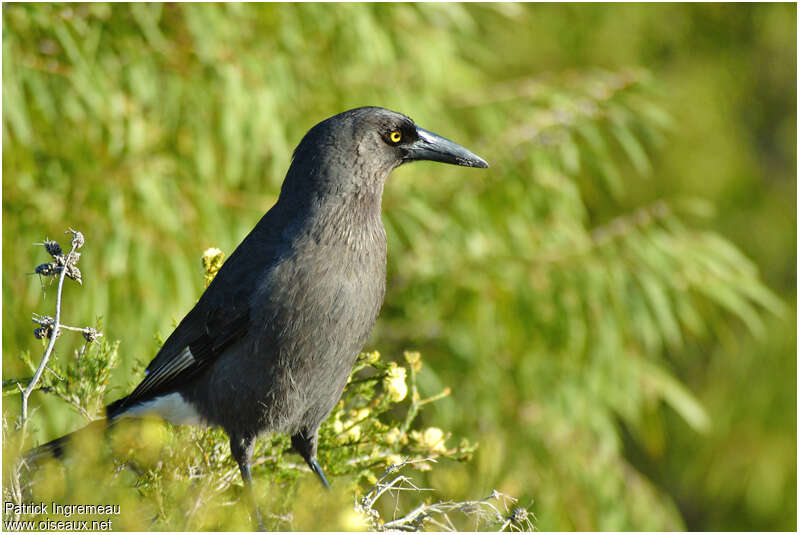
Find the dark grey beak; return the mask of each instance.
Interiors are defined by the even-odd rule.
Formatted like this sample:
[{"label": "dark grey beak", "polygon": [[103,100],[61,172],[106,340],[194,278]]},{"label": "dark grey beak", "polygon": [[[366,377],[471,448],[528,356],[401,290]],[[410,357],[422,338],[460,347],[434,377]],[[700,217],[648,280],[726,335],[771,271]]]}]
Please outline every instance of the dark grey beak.
[{"label": "dark grey beak", "polygon": [[467,149],[439,135],[417,126],[418,139],[406,147],[406,154],[405,161],[422,160],[428,160],[470,167],[489,168],[489,163]]}]

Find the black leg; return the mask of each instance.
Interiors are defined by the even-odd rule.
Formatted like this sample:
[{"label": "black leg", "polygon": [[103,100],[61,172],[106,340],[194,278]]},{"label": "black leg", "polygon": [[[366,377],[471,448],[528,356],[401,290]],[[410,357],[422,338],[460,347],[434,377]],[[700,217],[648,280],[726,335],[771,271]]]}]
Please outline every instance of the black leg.
[{"label": "black leg", "polygon": [[250,467],[252,460],[254,449],[254,439],[250,437],[236,436],[231,436],[230,442],[231,452],[232,456],[239,466],[245,485],[250,486],[252,481]]},{"label": "black leg", "polygon": [[301,432],[296,434],[291,437],[292,446],[303,458],[311,469],[318,477],[322,484],[326,489],[330,489],[330,485],[327,480],[316,458],[317,444],[318,435],[316,430],[311,433]]},{"label": "black leg", "polygon": [[258,529],[261,531],[266,531],[261,514],[256,502],[252,484],[251,466],[254,449],[254,439],[251,437],[231,436],[230,444],[232,457],[235,459],[239,467],[249,501],[253,510]]}]

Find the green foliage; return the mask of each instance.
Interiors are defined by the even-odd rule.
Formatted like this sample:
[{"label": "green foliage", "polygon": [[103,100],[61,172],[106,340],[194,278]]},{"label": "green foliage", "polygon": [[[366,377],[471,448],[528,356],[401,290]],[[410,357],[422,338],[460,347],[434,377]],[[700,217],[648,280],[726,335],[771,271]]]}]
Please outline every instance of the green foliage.
[{"label": "green foliage", "polygon": [[[114,520],[120,530],[178,530],[253,529],[241,488],[237,468],[230,455],[227,437],[221,430],[174,427],[161,421],[147,420],[116,423],[109,432],[110,448],[106,447],[106,438],[94,428],[86,428],[75,435],[64,464],[54,462],[15,469],[5,476],[12,481],[12,491],[7,488],[5,498],[16,502],[79,503],[83,496],[94,504],[98,498],[90,498],[100,481],[110,493],[102,502],[120,504],[124,513]],[[344,397],[320,431],[320,461],[336,484],[357,497],[379,481],[381,472],[390,473],[409,463],[418,469],[430,471],[437,459],[469,460],[476,447],[464,439],[455,447],[448,446],[451,437],[437,428],[414,430],[410,429],[422,407],[446,396],[448,391],[429,398],[420,398],[415,377],[423,365],[419,353],[406,353],[409,368],[381,360],[377,352],[360,354]],[[258,445],[254,467],[258,503],[266,513],[268,529],[295,529],[295,510],[303,511],[301,477],[314,478],[292,450],[286,435],[272,435]],[[97,342],[71,364],[53,369],[55,379],[46,381],[42,390],[56,395],[89,420],[103,406],[108,374],[115,368],[117,345]],[[413,486],[392,488],[394,501],[376,504],[380,495],[372,496],[368,506],[355,511],[344,508],[335,520],[341,528],[367,527],[367,512],[375,530],[384,524],[382,513],[390,521],[415,498],[399,494],[399,490],[420,490]],[[6,458],[17,459],[25,441],[20,432],[4,427]],[[518,527],[525,524],[508,515],[474,518],[480,527]],[[7,517],[26,521],[59,520],[58,515],[30,514]],[[400,404],[409,389],[411,394],[407,404]],[[312,519],[300,517],[301,527]],[[467,519],[476,512],[464,509]],[[420,517],[418,528],[427,521]]]},{"label": "green foliage", "polygon": [[[40,388],[57,396],[72,406],[88,421],[104,416],[104,409],[107,403],[106,396],[112,372],[119,362],[118,353],[119,341],[110,343],[104,339],[93,343],[85,342],[81,350],[74,353],[74,357],[68,362],[55,361],[48,365],[47,373],[43,374]],[[27,352],[22,358],[33,373],[35,366]],[[96,329],[101,332],[102,324],[98,321]]]},{"label": "green foliage", "polygon": [[[92,425],[78,431],[67,445],[66,464],[78,457],[77,466],[63,465],[42,469],[41,460],[21,461],[20,453],[26,449],[27,420],[14,428],[3,427],[6,458],[12,459],[6,472],[5,500],[15,503],[69,503],[79,496],[89,495],[99,480],[110,486],[125,514],[113,520],[131,530],[190,530],[249,529],[256,526],[248,511],[240,506],[240,492],[232,488],[239,470],[231,458],[226,434],[218,429],[174,428],[165,422],[148,420],[129,422],[116,421],[105,435]],[[331,478],[344,479],[360,505],[339,519],[347,527],[370,527],[376,530],[384,528],[382,513],[390,516],[388,527],[405,522],[419,530],[438,512],[453,526],[447,514],[453,503],[426,505],[435,509],[425,514],[414,508],[411,519],[397,518],[401,503],[401,491],[418,490],[405,475],[384,486],[383,478],[408,464],[425,471],[438,459],[469,461],[476,447],[464,439],[453,449],[446,444],[451,437],[436,427],[413,431],[411,427],[423,407],[450,394],[450,389],[424,399],[417,389],[417,375],[423,364],[419,352],[404,352],[408,367],[381,360],[379,351],[360,354],[353,368],[346,393],[320,430],[319,458]],[[89,421],[103,418],[109,376],[118,363],[118,343],[100,342],[94,329],[69,363],[51,361],[36,387],[63,400]],[[254,461],[254,473],[268,482],[267,491],[256,496],[259,507],[266,506],[269,529],[294,528],[293,508],[301,493],[297,480],[308,468],[295,462],[289,437],[281,433],[268,436]],[[533,527],[524,509],[517,508],[503,516],[488,500],[502,497],[494,492],[488,499],[458,506],[468,519],[472,515],[476,526],[508,528]],[[223,253],[213,247],[201,255],[207,286],[222,265]],[[62,520],[45,513],[7,515],[9,519],[38,522]],[[392,511],[375,503],[386,491],[395,497]],[[40,366],[26,353],[20,358],[32,373]],[[228,521],[231,505],[235,506],[237,522]],[[143,377],[133,377],[130,388]],[[481,506],[495,513],[487,516]],[[103,447],[108,437],[112,447]],[[411,486],[396,485],[401,480]]]},{"label": "green foliage", "polygon": [[[83,229],[95,247],[81,258],[85,286],[78,299],[65,290],[69,318],[103,317],[106,331],[123,340],[108,399],[119,397],[157,348],[147,333],[164,332],[191,307],[202,284],[196,254],[215,244],[228,254],[274,200],[295,143],[315,121],[352,106],[375,104],[393,108],[486,157],[492,166],[485,174],[423,164],[397,169],[384,194],[384,219],[389,241],[389,278],[385,306],[370,345],[391,356],[417,346],[427,361],[417,374],[406,361],[407,378],[429,395],[453,386],[453,392],[416,417],[419,433],[435,427],[480,444],[471,463],[440,463],[419,482],[454,500],[486,496],[492,487],[532,503],[539,529],[796,529],[796,408],[794,315],[796,296],[796,6],[579,6],[506,4],[336,5],[34,5],[14,4],[3,9],[3,281],[4,381],[30,372],[15,356],[33,351],[27,312],[40,309],[40,281],[26,274],[41,260],[30,244],[68,224]],[[380,455],[335,472],[367,486],[393,454],[413,453],[418,442],[406,428],[407,444],[361,441],[402,426],[406,414],[392,401],[376,420],[359,421],[392,370],[385,363],[360,370],[324,432],[330,464]],[[184,480],[198,462],[169,458],[183,475],[155,478],[148,489],[162,529],[180,526],[169,504],[191,502]],[[39,441],[76,428],[84,419],[47,394],[34,394]],[[333,527],[352,502],[352,495],[308,504],[313,520],[295,509],[292,527]],[[261,488],[277,527],[289,527],[279,495]],[[295,477],[277,461],[264,459],[258,470]],[[214,452],[207,470],[234,469]],[[7,395],[5,418],[17,416],[16,396]],[[58,342],[58,363],[72,352],[66,337]],[[212,512],[190,525],[220,527]],[[285,440],[275,436],[264,451],[285,449]]]}]

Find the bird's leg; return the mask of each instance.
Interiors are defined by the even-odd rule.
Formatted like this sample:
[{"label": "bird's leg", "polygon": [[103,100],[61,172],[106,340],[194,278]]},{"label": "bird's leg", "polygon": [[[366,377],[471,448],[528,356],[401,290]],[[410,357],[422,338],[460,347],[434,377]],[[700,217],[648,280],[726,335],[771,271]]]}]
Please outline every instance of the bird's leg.
[{"label": "bird's leg", "polygon": [[292,446],[303,458],[311,469],[318,477],[322,484],[326,489],[330,489],[330,485],[327,480],[316,458],[318,434],[317,429],[312,432],[301,431],[291,437]]},{"label": "bird's leg", "polygon": [[251,467],[255,441],[253,437],[247,436],[235,436],[231,436],[230,444],[232,457],[235,459],[239,467],[249,501],[253,510],[258,529],[261,531],[266,531],[260,511],[256,502],[252,482]]}]

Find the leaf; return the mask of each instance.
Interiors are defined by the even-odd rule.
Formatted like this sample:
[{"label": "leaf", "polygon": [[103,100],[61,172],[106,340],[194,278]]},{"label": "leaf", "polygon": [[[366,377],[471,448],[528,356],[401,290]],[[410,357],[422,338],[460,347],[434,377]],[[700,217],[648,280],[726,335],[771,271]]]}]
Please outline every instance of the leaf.
[{"label": "leaf", "polygon": [[628,312],[630,319],[631,329],[634,334],[644,345],[647,353],[653,354],[659,351],[662,341],[657,323],[652,314],[651,310],[647,305],[643,293],[638,291],[629,291],[628,296]]},{"label": "leaf", "polygon": [[779,317],[783,317],[789,313],[789,306],[767,287],[757,279],[753,279],[739,285],[740,291],[772,313]]},{"label": "leaf", "polygon": [[701,336],[705,330],[705,323],[702,316],[699,314],[693,305],[689,295],[675,292],[675,296],[677,317],[678,317],[682,325],[692,334],[696,336]]},{"label": "leaf", "polygon": [[619,123],[612,125],[611,130],[636,169],[640,174],[645,175],[649,174],[651,170],[651,165],[646,153],[642,146],[630,130],[622,124]]},{"label": "leaf", "polygon": [[637,99],[632,102],[634,109],[647,119],[654,123],[658,127],[664,130],[670,130],[674,129],[676,123],[674,118],[666,111],[661,107],[651,101],[646,101],[639,99]]},{"label": "leaf", "polygon": [[700,433],[706,433],[710,428],[711,422],[707,412],[698,399],[679,381],[653,363],[646,361],[640,361],[639,364],[643,383],[652,390],[669,405],[696,431]]},{"label": "leaf", "polygon": [[560,151],[561,161],[566,172],[574,175],[580,173],[580,154],[577,145],[572,136],[567,133],[566,135],[566,139],[561,142],[559,147]]},{"label": "leaf", "polygon": [[721,282],[710,282],[712,283],[698,286],[698,290],[739,318],[745,323],[752,334],[758,337],[762,337],[765,331],[764,323],[757,312],[746,299],[741,296],[733,287]]},{"label": "leaf", "polygon": [[674,314],[665,284],[650,273],[641,271],[636,274],[641,285],[645,295],[663,336],[666,342],[673,347],[678,347],[681,342],[681,335],[679,326]]},{"label": "leaf", "polygon": [[729,266],[737,273],[743,273],[752,277],[757,276],[758,270],[753,261],[749,259],[737,248],[727,240],[721,236],[717,234],[709,232],[705,232],[700,235],[701,246],[706,253],[716,261],[722,261]]}]

